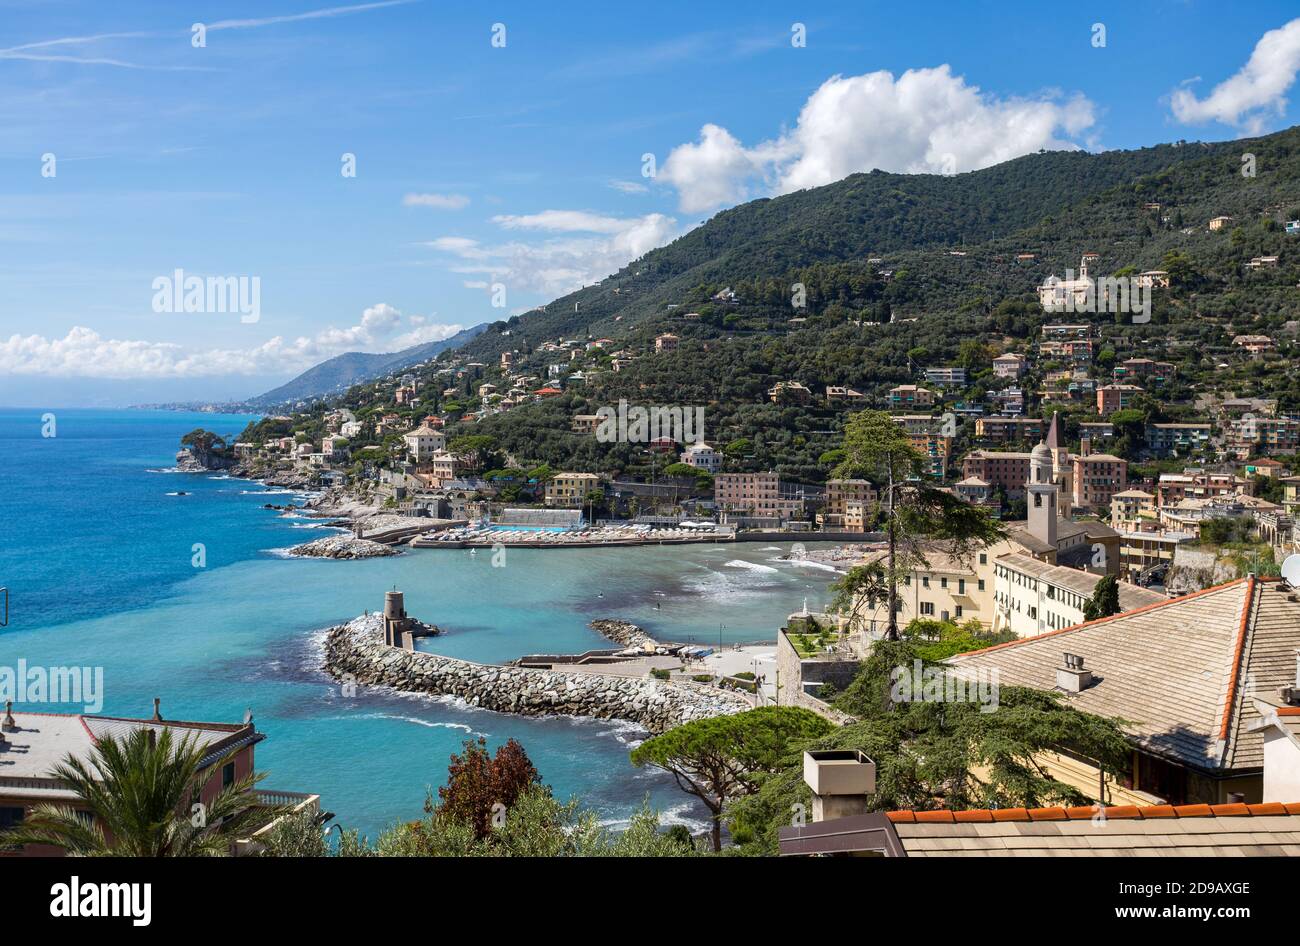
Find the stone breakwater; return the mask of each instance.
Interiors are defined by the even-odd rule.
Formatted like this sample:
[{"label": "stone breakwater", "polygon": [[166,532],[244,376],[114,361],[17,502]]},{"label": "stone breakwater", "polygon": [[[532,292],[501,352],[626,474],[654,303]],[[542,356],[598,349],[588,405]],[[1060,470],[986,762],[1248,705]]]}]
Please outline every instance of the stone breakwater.
[{"label": "stone breakwater", "polygon": [[613,619],[597,619],[590,622],[588,626],[613,642],[627,648],[635,648],[641,650],[654,650],[659,646],[659,642],[638,626],[629,622]]},{"label": "stone breakwater", "polygon": [[384,645],[381,634],[382,618],[376,613],[330,629],[325,636],[324,669],[334,678],[414,692],[460,697],[468,704],[497,712],[538,716],[559,714],[631,721],[656,734],[693,720],[737,713],[751,708],[744,698],[709,687],[596,674],[479,664],[424,652],[403,650]]},{"label": "stone breakwater", "polygon": [[297,557],[313,557],[339,559],[359,559],[388,556],[400,554],[397,550],[385,545],[364,539],[359,539],[349,535],[332,535],[289,549],[288,554]]}]

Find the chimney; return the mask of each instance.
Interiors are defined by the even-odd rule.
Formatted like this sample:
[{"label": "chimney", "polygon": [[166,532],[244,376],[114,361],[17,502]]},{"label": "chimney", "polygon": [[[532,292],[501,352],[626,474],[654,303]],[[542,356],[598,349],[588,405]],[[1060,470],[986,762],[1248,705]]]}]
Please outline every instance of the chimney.
[{"label": "chimney", "polygon": [[870,795],[876,791],[876,764],[862,752],[855,750],[815,750],[804,752],[804,780],[813,793],[812,821],[816,822],[867,813]]},{"label": "chimney", "polygon": [[153,701],[154,705],[152,720],[161,723],[162,719],[160,712],[160,698],[155,697]]},{"label": "chimney", "polygon": [[1063,666],[1056,670],[1056,686],[1068,693],[1078,693],[1091,686],[1094,681],[1092,672],[1084,668],[1084,657],[1066,652],[1064,656]]},{"label": "chimney", "polygon": [[1296,672],[1294,681],[1292,685],[1279,688],[1278,695],[1283,703],[1289,705],[1300,705],[1300,650],[1296,650]]}]

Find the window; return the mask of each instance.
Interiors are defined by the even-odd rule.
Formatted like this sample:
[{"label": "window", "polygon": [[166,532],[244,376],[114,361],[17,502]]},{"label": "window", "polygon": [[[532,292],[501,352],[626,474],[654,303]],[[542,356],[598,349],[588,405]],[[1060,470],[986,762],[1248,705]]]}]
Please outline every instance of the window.
[{"label": "window", "polygon": [[959,605],[955,607],[955,617],[959,619],[963,616],[963,606]]},{"label": "window", "polygon": [[985,581],[982,579],[978,579],[978,591],[985,591]]},{"label": "window", "polygon": [[222,769],[222,789],[226,788],[232,785],[235,780],[235,764],[233,761],[224,765]]},{"label": "window", "polygon": [[930,587],[930,580],[929,576],[922,576],[922,585],[925,589]]},{"label": "window", "polygon": [[931,602],[920,602],[920,614],[927,616],[933,616],[935,612],[934,604]]},{"label": "window", "polygon": [[941,577],[940,584],[941,588],[946,589],[948,586],[948,579],[945,577]]}]

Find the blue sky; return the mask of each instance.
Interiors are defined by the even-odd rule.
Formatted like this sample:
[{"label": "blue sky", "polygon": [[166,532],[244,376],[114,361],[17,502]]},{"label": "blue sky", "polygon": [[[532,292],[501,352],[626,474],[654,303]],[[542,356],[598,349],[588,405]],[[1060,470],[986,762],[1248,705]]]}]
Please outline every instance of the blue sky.
[{"label": "blue sky", "polygon": [[[1288,96],[1300,65],[1300,12],[1294,2],[1093,3],[814,3],[496,4],[492,8],[443,2],[99,2],[0,0],[0,403],[44,405],[253,395],[326,357],[348,350],[388,351],[529,308],[594,279],[741,200],[819,184],[871,167],[935,173],[981,167],[1041,147],[1128,148],[1177,139],[1222,139],[1283,128],[1296,122]],[[258,277],[261,298],[256,322],[226,312],[155,312],[153,281],[179,269],[190,275]],[[344,153],[356,157],[356,177],[340,174]],[[642,175],[646,153],[656,155],[656,176]],[[493,308],[493,284],[505,288],[505,306]],[[1094,46],[1094,23],[1105,25],[1105,47]],[[796,23],[805,25],[806,45],[791,43]],[[205,46],[194,46],[195,23],[206,25]],[[504,24],[504,46],[493,46],[494,24]]]}]

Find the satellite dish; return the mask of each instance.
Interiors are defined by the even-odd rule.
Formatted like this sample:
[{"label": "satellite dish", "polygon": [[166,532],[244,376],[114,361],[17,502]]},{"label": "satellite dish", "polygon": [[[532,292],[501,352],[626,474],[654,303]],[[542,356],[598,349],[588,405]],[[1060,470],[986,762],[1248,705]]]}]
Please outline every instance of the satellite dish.
[{"label": "satellite dish", "polygon": [[1281,567],[1281,577],[1293,588],[1300,588],[1300,554],[1292,554],[1285,559]]}]

